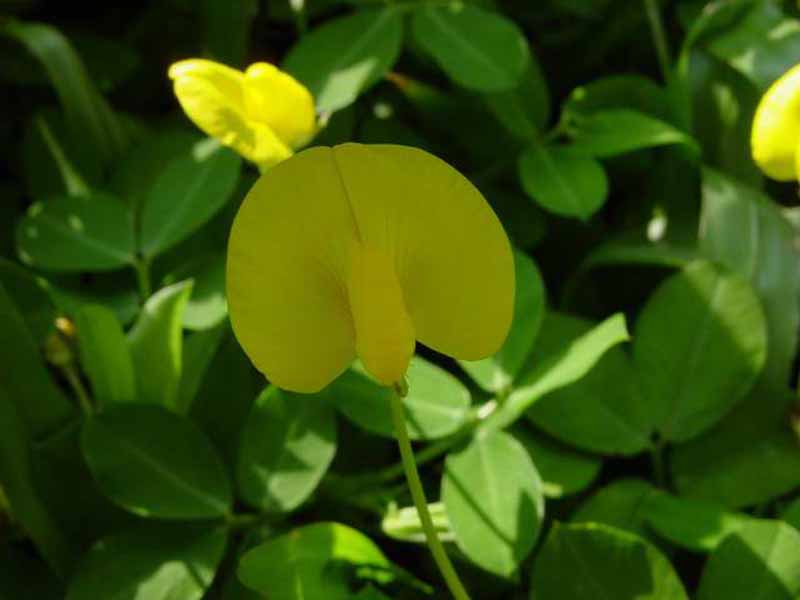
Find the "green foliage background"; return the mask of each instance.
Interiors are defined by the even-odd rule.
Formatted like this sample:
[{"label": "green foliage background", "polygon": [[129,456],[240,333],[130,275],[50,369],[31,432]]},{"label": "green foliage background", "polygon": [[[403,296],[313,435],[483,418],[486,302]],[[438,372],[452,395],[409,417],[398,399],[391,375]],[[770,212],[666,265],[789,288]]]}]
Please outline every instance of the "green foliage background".
[{"label": "green foliage background", "polygon": [[458,364],[423,348],[410,367],[406,414],[436,526],[475,599],[792,600],[800,597],[800,408],[796,395],[799,297],[797,186],[766,181],[749,158],[749,129],[755,107],[766,87],[800,59],[798,5],[774,0],[526,0],[454,2],[435,0],[211,0],[95,5],[19,0],[0,4],[0,154],[0,598],[170,600],[446,598],[405,487],[393,440],[387,393],[356,366],[313,398],[269,388],[238,347],[228,324],[224,290],[224,248],[232,216],[258,173],[232,153],[200,135],[179,111],[165,73],[170,62],[200,55],[238,67],[263,59],[280,65],[309,87],[327,124],[311,144],[392,142],[422,147],[452,163],[483,190],[514,242],[518,286],[513,330],[499,354],[482,362]]}]

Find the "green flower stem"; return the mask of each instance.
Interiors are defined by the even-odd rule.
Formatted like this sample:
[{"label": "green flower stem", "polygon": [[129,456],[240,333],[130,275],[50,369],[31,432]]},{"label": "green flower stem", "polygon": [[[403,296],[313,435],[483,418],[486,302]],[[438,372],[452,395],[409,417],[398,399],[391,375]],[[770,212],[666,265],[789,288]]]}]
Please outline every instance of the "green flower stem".
[{"label": "green flower stem", "polygon": [[660,67],[665,81],[669,81],[671,77],[671,62],[666,35],[661,17],[657,0],[644,0],[644,6],[651,32],[652,37]]},{"label": "green flower stem", "polygon": [[460,580],[438,536],[432,520],[417,469],[413,451],[407,431],[402,398],[398,389],[394,387],[391,402],[393,422],[408,485],[415,505],[419,515],[429,548],[438,567],[451,593],[456,600],[469,600],[469,595]]}]

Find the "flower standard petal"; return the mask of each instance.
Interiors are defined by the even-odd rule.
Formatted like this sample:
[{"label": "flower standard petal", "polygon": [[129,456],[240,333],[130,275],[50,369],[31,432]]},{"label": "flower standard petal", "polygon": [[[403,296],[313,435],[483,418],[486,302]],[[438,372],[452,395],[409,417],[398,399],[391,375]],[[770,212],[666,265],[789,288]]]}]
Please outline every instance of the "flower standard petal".
[{"label": "flower standard petal", "polygon": [[278,386],[292,391],[309,393],[319,391],[345,369],[355,357],[355,334],[347,297],[346,275],[348,271],[349,249],[355,238],[352,218],[329,149],[320,147],[307,150],[276,166],[258,180],[245,199],[234,222],[230,237],[227,264],[227,287],[231,321],[238,340],[256,367]]},{"label": "flower standard petal", "polygon": [[791,69],[777,80],[767,91],[762,98],[754,116],[751,138],[751,147],[754,160],[761,170],[770,177],[783,181],[798,179],[798,173],[796,165],[798,140],[800,136],[800,64]]},{"label": "flower standard petal", "polygon": [[404,146],[344,144],[333,149],[364,243],[383,249],[392,258],[418,340],[438,351],[460,359],[475,360],[491,355],[499,349],[507,336],[513,312],[514,290],[514,267],[510,244],[501,224],[479,191],[463,176],[443,161],[421,150]]},{"label": "flower standard petal", "polygon": [[245,101],[249,119],[268,125],[289,148],[299,148],[311,139],[316,131],[316,117],[313,97],[307,89],[290,75],[281,71],[269,63],[259,62],[249,66],[245,73]]}]

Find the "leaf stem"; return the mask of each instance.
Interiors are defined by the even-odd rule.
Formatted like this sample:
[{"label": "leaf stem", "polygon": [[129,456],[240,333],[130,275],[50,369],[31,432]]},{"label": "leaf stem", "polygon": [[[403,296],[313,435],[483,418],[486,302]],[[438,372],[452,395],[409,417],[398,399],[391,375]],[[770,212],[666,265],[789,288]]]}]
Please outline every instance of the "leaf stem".
[{"label": "leaf stem", "polygon": [[669,81],[671,77],[671,60],[665,31],[658,6],[657,0],[644,0],[644,6],[661,71],[665,81]]},{"label": "leaf stem", "polygon": [[73,364],[67,364],[61,367],[62,372],[70,386],[73,390],[78,400],[79,406],[86,416],[93,414],[93,408],[88,393],[79,376]]},{"label": "leaf stem", "polygon": [[149,263],[145,258],[138,258],[133,265],[136,275],[142,304],[144,304],[152,294],[152,289],[150,276]]},{"label": "leaf stem", "polygon": [[402,400],[401,391],[398,386],[393,388],[393,393],[391,397],[391,406],[394,427],[409,489],[415,505],[417,509],[430,551],[451,593],[456,600],[469,600],[469,596],[458,576],[438,536],[431,517],[420,478],[418,473],[413,451],[408,434]]}]

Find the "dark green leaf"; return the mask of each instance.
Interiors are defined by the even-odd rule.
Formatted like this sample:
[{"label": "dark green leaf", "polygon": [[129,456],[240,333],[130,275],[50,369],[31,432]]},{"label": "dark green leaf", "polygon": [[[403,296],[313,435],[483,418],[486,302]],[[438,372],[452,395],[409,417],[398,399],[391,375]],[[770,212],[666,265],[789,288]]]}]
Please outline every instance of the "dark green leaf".
[{"label": "dark green leaf", "polygon": [[568,148],[558,147],[546,147],[534,142],[520,158],[518,164],[519,177],[523,188],[527,194],[546,210],[562,216],[577,217],[585,221],[603,205],[608,194],[608,184],[605,172],[601,164],[592,158],[572,154]]},{"label": "dark green leaf", "polygon": [[140,251],[147,257],[156,256],[190,235],[217,213],[229,199],[236,186],[241,165],[241,159],[231,151],[222,147],[204,148],[196,146],[190,155],[173,160],[156,179],[142,208],[139,241]]},{"label": "dark green leaf", "polygon": [[298,44],[290,50],[283,63],[282,67],[306,85],[314,96],[317,110],[321,112],[333,112],[352,104],[359,95],[379,81],[394,64],[400,52],[403,30],[401,13],[390,8],[378,10],[363,10],[354,15],[329,21],[302,38]]},{"label": "dark green leaf", "polygon": [[646,508],[648,499],[659,492],[655,487],[648,482],[640,479],[621,478],[598,490],[581,505],[571,518],[573,523],[601,523],[639,535],[644,536],[648,533],[646,525]]},{"label": "dark green leaf", "polygon": [[57,314],[57,310],[47,290],[48,284],[43,280],[12,261],[0,257],[0,282],[4,287],[23,319],[35,343],[41,344],[54,329],[54,324]]},{"label": "dark green leaf", "polygon": [[610,317],[585,334],[575,339],[566,341],[553,352],[527,370],[499,410],[487,421],[485,426],[491,428],[502,428],[512,423],[526,412],[533,404],[552,391],[570,385],[587,374],[591,369],[610,348],[629,339],[624,317],[621,313]]},{"label": "dark green leaf", "polygon": [[46,201],[32,205],[25,218],[20,221],[17,231],[17,248],[23,261],[38,268],[57,271],[100,271],[117,269],[133,263],[135,252],[132,221],[126,206],[114,197],[99,193],[94,193],[88,196],[68,196],[51,198]]},{"label": "dark green leaf", "polygon": [[737,275],[725,274],[708,262],[697,261],[667,280],[653,294],[638,319],[634,341],[634,357],[646,401],[658,430],[666,440],[685,441],[710,428],[749,392],[764,365],[766,354],[766,327],[760,303],[746,280]]},{"label": "dark green leaf", "polygon": [[574,140],[570,150],[577,154],[605,158],[643,149],[676,144],[684,146],[692,156],[699,157],[700,149],[695,140],[686,134],[667,123],[633,110],[623,109],[610,109],[593,113],[589,116],[574,119],[569,131]]},{"label": "dark green leaf", "polygon": [[800,532],[780,521],[752,520],[738,531],[727,537],[712,555],[706,564],[697,595],[698,600],[715,600],[723,598],[742,598],[764,600],[795,600],[800,594]]},{"label": "dark green leaf", "polygon": [[665,91],[649,79],[636,75],[611,75],[574,88],[561,110],[567,118],[584,117],[610,109],[630,109],[666,122],[669,117],[669,108]]},{"label": "dark green leaf", "polygon": [[650,543],[630,533],[601,524],[590,523],[579,525],[554,525],[541,551],[534,562],[532,580],[532,598],[557,598],[561,600],[586,600],[635,598],[639,600],[684,600],[688,598],[680,579],[667,559]]},{"label": "dark green leaf", "polygon": [[206,519],[223,517],[230,512],[232,500],[232,494],[223,463],[206,437],[190,422],[158,406],[140,405],[125,405],[112,408],[89,419],[84,426],[81,442],[84,456],[95,479],[103,492],[116,503],[134,513],[146,517],[170,519]]},{"label": "dark green leaf", "polygon": [[183,315],[183,327],[190,330],[206,330],[218,326],[226,317],[228,313],[227,301],[225,294],[225,255],[221,254],[202,256],[197,259],[184,262],[183,266],[170,274],[164,281],[168,283],[190,279],[194,282],[191,294]]},{"label": "dark green leaf", "polygon": [[546,127],[550,114],[550,100],[548,86],[536,57],[531,54],[529,58],[529,64],[518,85],[509,91],[491,93],[484,96],[484,100],[492,113],[499,122],[503,124],[510,133],[520,139],[529,140],[534,138]]},{"label": "dark green leaf", "polygon": [[538,536],[544,515],[544,499],[541,479],[525,448],[509,434],[501,431],[480,431],[464,449],[448,455],[445,464],[445,473],[442,480],[442,497],[457,545],[475,563],[488,571],[503,577],[511,577],[533,547]]},{"label": "dark green leaf", "polygon": [[451,79],[465,88],[483,92],[498,92],[511,90],[518,85],[530,61],[530,57],[526,39],[515,23],[497,14],[469,4],[455,3],[449,6],[423,6],[415,10],[412,21],[412,31],[416,42],[430,54]]},{"label": "dark green leaf", "polygon": [[330,465],[336,450],[336,419],[325,393],[314,395],[295,394],[270,386],[259,397],[254,404],[242,432],[238,466],[238,480],[242,498],[249,504],[263,511],[290,512],[307,499],[317,486]]},{"label": "dark green leaf", "polygon": [[549,498],[557,498],[576,493],[588,487],[597,476],[602,465],[602,460],[598,457],[581,452],[537,434],[525,428],[519,427],[512,431],[513,435],[521,442],[530,455],[533,462],[542,479],[544,495]]},{"label": "dark green leaf", "polygon": [[153,600],[201,600],[212,581],[227,545],[224,529],[166,524],[148,524],[101,539],[85,556],[70,584],[66,600],[130,599]]},{"label": "dark green leaf", "polygon": [[228,326],[224,324],[215,328],[203,331],[190,335],[184,339],[181,375],[176,405],[177,413],[186,414],[191,408],[215,355],[219,349],[223,339],[228,332]]}]

